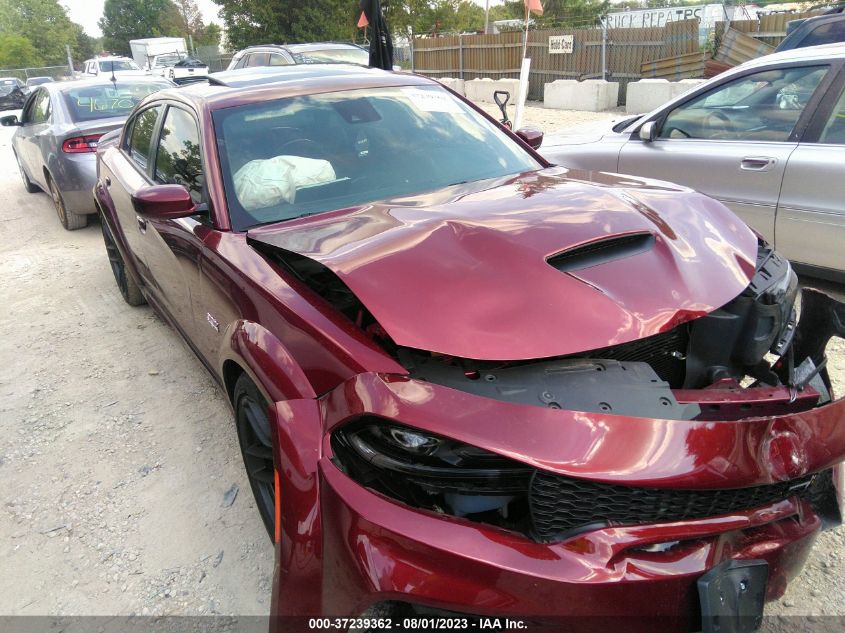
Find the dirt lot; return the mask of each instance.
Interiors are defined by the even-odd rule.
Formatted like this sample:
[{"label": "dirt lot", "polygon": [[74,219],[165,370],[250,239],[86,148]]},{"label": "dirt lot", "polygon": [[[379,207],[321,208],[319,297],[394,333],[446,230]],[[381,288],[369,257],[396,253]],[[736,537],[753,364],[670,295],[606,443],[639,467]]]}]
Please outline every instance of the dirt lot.
[{"label": "dirt lot", "polygon": [[[178,336],[146,307],[135,310],[124,304],[112,280],[97,223],[75,233],[62,230],[47,194],[27,194],[21,185],[10,147],[11,128],[0,128],[0,322],[0,537],[0,615],[61,614],[267,614],[273,566],[273,550],[264,533],[243,472],[234,429],[226,403],[209,376]],[[785,599],[769,607],[769,614],[845,614],[845,529],[822,534],[802,576],[793,583]],[[529,106],[526,121],[550,130],[608,117],[586,113],[562,113]],[[839,384],[845,386],[845,346],[839,340],[831,359]],[[782,630],[794,630],[791,618]]]}]

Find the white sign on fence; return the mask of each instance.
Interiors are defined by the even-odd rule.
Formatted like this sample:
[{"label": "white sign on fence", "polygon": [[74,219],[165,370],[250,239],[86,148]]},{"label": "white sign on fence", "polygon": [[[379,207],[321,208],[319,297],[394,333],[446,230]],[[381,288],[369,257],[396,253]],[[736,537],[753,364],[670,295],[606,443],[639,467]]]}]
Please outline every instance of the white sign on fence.
[{"label": "white sign on fence", "polygon": [[549,54],[569,54],[573,53],[574,41],[574,36],[570,34],[571,35],[563,35],[549,36]]}]

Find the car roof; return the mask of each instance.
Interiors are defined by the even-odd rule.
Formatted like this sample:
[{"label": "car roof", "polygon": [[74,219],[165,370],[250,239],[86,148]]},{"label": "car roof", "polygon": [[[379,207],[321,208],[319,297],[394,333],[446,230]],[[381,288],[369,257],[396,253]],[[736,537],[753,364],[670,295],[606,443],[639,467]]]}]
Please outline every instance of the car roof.
[{"label": "car roof", "polygon": [[742,64],[741,68],[746,68],[774,63],[809,61],[839,59],[845,58],[845,43],[833,43],[816,46],[792,49],[763,56]]},{"label": "car roof", "polygon": [[120,61],[126,60],[133,61],[132,58],[125,56],[100,56],[102,57],[97,57],[86,60],[85,64],[86,63],[94,61],[100,62],[101,61],[115,61],[122,60]]},{"label": "car roof", "polygon": [[355,49],[362,49],[357,44],[338,42],[315,42],[313,43],[279,44],[263,44],[247,46],[236,54],[240,54],[257,50],[265,49],[284,50],[292,53],[313,51],[318,50],[332,50]]},{"label": "car roof", "polygon": [[191,102],[200,109],[204,106],[213,110],[262,100],[255,98],[260,95],[269,100],[291,96],[368,88],[418,85],[422,86],[437,85],[435,81],[426,77],[409,73],[398,73],[348,64],[311,64],[271,67],[258,67],[213,73],[208,76],[208,82],[199,82],[161,93],[166,96]]}]

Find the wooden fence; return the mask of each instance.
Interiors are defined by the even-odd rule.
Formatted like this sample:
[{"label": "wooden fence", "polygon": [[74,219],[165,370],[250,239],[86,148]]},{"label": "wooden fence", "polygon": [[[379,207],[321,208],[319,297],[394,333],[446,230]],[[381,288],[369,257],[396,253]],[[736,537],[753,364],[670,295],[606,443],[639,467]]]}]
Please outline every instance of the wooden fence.
[{"label": "wooden fence", "polygon": [[[527,54],[532,59],[529,83],[529,99],[542,99],[543,85],[558,79],[576,79],[601,78],[604,74],[608,79],[620,82],[620,95],[624,96],[626,83],[641,78],[643,64],[656,60],[699,52],[699,27],[697,19],[669,23],[663,27],[634,29],[622,28],[607,30],[603,66],[602,45],[605,33],[601,28],[537,30],[528,32]],[[524,34],[518,31],[491,35],[469,35],[413,39],[413,68],[417,72],[435,77],[454,77],[469,80],[477,78],[515,78],[519,76]],[[573,44],[571,53],[549,53],[549,37],[572,34]]]}]

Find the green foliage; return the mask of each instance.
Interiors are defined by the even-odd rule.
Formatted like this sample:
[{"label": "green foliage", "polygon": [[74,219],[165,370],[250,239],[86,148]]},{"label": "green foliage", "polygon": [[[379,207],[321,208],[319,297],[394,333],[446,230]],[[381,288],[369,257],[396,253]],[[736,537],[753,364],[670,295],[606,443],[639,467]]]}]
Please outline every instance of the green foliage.
[{"label": "green foliage", "polygon": [[130,53],[129,41],[133,39],[167,36],[184,36],[178,21],[178,9],[171,0],[105,0],[103,16],[98,23],[103,33],[103,47],[113,53],[126,55]]},{"label": "green foliage", "polygon": [[[55,0],[0,0],[0,34],[21,36],[29,41],[35,52],[34,58],[47,65],[59,65],[66,64],[66,44],[76,49],[77,43],[76,32],[63,7]],[[16,61],[17,67],[25,66],[22,61]]]},{"label": "green foliage", "polygon": [[406,34],[412,32],[416,34],[440,32],[448,33],[478,31],[484,28],[484,8],[468,0],[383,0],[382,4],[387,23],[394,32]]},{"label": "green foliage", "polygon": [[76,45],[73,51],[73,57],[74,63],[77,68],[81,67],[85,61],[97,55],[102,49],[102,43],[101,39],[92,37],[86,34],[80,25],[73,23],[73,28],[76,35]]},{"label": "green foliage", "polygon": [[42,62],[33,44],[24,36],[11,33],[0,33],[0,68],[19,68],[36,66],[40,66]]},{"label": "green foliage", "polygon": [[204,25],[202,29],[194,36],[194,46],[219,46],[222,35],[221,27],[212,21],[208,25]]},{"label": "green foliage", "polygon": [[[595,25],[600,17],[608,12],[610,5],[609,0],[543,0],[544,12],[542,16],[532,15],[532,19],[537,28],[549,28],[567,26],[575,27]],[[495,19],[525,19],[525,6],[523,0],[506,0],[497,13],[504,16]]]},{"label": "green foliage", "polygon": [[306,3],[299,0],[216,0],[221,7],[220,13],[227,31],[227,38],[231,48],[237,50],[253,44],[270,43],[285,43],[333,40],[348,41],[355,37],[357,18],[360,13],[358,0],[312,0]]}]

